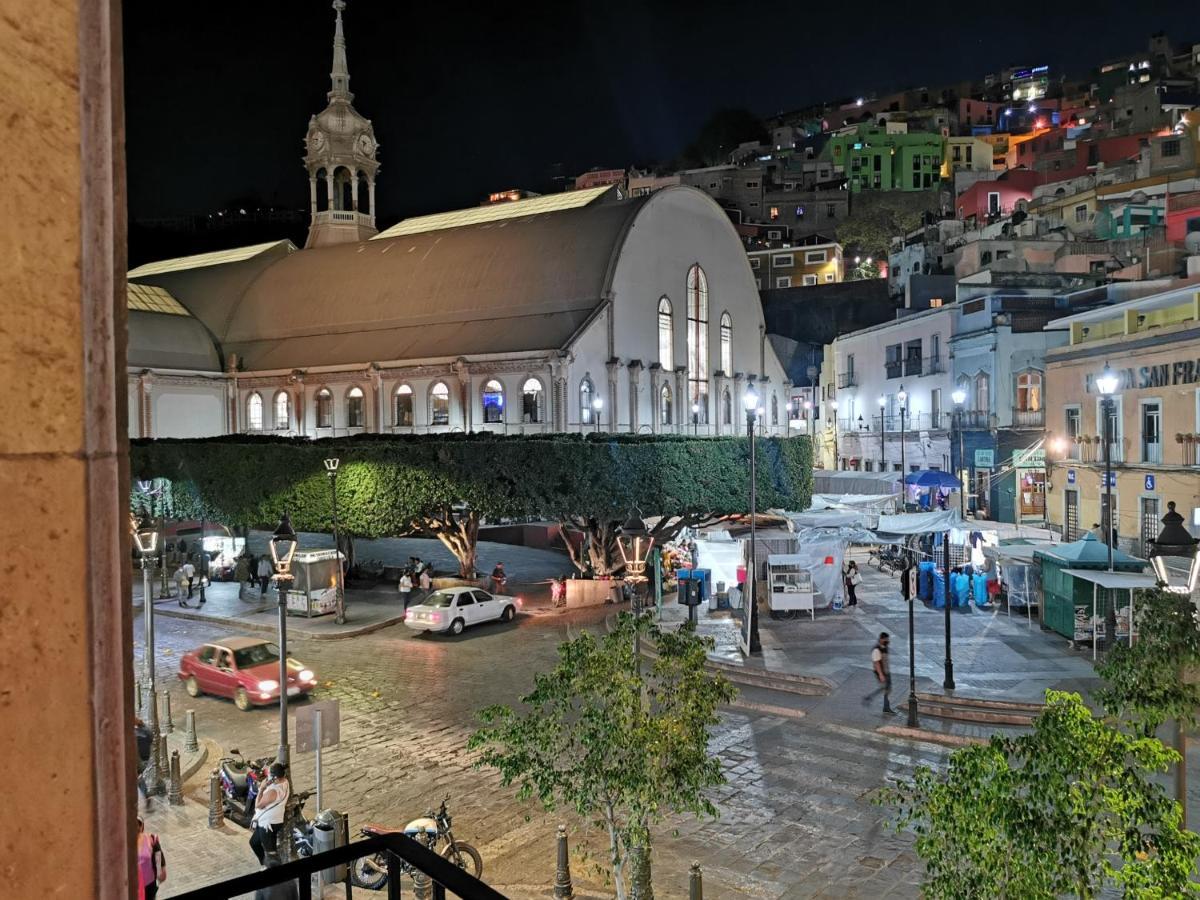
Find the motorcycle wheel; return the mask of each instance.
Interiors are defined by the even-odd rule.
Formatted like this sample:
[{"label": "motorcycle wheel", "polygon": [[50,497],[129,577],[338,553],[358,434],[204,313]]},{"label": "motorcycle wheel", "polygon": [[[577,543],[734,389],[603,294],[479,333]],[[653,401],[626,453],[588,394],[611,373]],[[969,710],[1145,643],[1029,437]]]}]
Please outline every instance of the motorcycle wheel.
[{"label": "motorcycle wheel", "polygon": [[460,867],[476,878],[481,878],[483,867],[483,863],[480,853],[471,845],[462,841],[456,841],[444,848],[442,856]]},{"label": "motorcycle wheel", "polygon": [[386,886],[388,879],[386,858],[381,854],[357,859],[352,862],[350,872],[351,880],[355,886],[370,890],[380,890]]}]

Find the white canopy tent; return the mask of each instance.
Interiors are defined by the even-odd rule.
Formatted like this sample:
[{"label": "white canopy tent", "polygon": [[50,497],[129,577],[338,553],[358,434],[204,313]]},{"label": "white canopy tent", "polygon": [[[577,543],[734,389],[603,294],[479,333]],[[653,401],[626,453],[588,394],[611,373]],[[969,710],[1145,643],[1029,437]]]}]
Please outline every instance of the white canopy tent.
[{"label": "white canopy tent", "polygon": [[1063,569],[1062,574],[1075,577],[1093,584],[1093,627],[1092,631],[1093,661],[1097,655],[1097,631],[1094,621],[1097,615],[1098,602],[1097,597],[1099,588],[1110,590],[1129,590],[1130,594],[1128,639],[1131,646],[1134,632],[1133,621],[1133,590],[1152,588],[1158,583],[1154,575],[1126,572],[1112,572],[1105,570],[1075,569]]}]

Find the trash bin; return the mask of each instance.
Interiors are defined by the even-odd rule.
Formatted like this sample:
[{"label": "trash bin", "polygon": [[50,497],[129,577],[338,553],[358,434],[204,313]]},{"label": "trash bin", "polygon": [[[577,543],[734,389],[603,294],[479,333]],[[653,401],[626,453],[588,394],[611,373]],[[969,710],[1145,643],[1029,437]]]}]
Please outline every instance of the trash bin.
[{"label": "trash bin", "polygon": [[[344,816],[335,810],[324,810],[318,814],[313,824],[313,853],[317,854],[344,846],[348,843]],[[347,865],[340,865],[320,871],[321,884],[343,883],[347,876]]]}]

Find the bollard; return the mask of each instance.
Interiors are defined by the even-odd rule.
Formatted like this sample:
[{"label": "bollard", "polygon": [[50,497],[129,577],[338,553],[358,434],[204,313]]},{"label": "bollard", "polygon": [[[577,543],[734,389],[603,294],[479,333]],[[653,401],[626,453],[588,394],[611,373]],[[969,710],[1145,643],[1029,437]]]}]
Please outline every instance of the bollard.
[{"label": "bollard", "polygon": [[198,741],[196,730],[195,710],[187,709],[185,716],[185,729],[184,752],[196,752],[199,750]]},{"label": "bollard", "polygon": [[166,735],[162,734],[159,739],[158,776],[160,779],[160,792],[165,794],[166,786],[166,782],[169,776],[170,758],[170,751]]},{"label": "bollard", "polygon": [[694,861],[690,867],[689,880],[689,900],[703,900],[703,895],[702,874],[700,865],[698,861]]},{"label": "bollard", "polygon": [[173,733],[173,724],[171,710],[171,699],[169,694],[164,690],[160,695],[160,705],[161,709],[160,714],[161,731],[165,735]]},{"label": "bollard", "polygon": [[152,738],[149,756],[142,772],[142,778],[147,798],[152,797],[162,793],[163,783],[162,779],[163,771],[160,767],[160,748],[165,746],[165,739],[159,736],[156,730],[152,730]]},{"label": "bollard", "polygon": [[553,895],[556,900],[573,900],[574,896],[572,881],[569,866],[569,861],[567,831],[565,825],[559,825],[557,832],[557,864]]},{"label": "bollard", "polygon": [[218,772],[215,770],[210,775],[209,788],[208,828],[213,829],[222,827],[224,823],[223,802],[222,789]]},{"label": "bollard", "polygon": [[429,876],[425,873],[418,870],[413,873],[413,881],[414,895],[417,900],[432,900],[432,882]]},{"label": "bollard", "polygon": [[183,804],[181,773],[179,750],[171,751],[169,780],[168,791],[168,800],[169,804],[178,806]]}]

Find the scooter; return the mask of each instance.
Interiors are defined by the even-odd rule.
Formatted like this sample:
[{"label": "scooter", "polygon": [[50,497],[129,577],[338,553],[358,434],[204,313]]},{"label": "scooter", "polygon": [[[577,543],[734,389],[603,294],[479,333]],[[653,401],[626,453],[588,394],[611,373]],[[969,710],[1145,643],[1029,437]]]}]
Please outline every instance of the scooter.
[{"label": "scooter", "polygon": [[222,789],[225,816],[240,826],[248,828],[254,813],[256,801],[260,787],[267,777],[267,768],[274,757],[264,757],[257,760],[245,760],[237,748],[231,748],[229,756],[222,758],[218,765],[218,773]]},{"label": "scooter", "polygon": [[[452,862],[476,878],[481,878],[483,867],[481,855],[472,845],[454,838],[451,828],[451,818],[446,807],[447,795],[437,811],[429,810],[424,817],[413,820],[404,827],[403,833]],[[388,865],[384,853],[353,860],[351,866],[350,877],[354,885],[371,890],[382,890],[388,882]],[[368,837],[399,832],[400,830],[373,823],[362,826],[361,835]],[[412,875],[413,871],[409,864],[401,863],[401,872]]]}]

